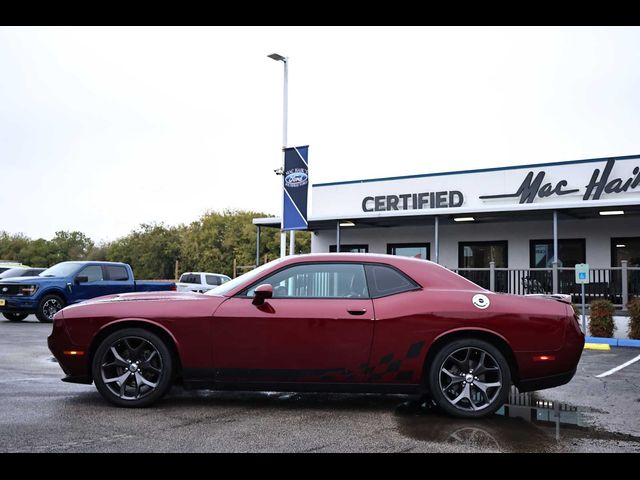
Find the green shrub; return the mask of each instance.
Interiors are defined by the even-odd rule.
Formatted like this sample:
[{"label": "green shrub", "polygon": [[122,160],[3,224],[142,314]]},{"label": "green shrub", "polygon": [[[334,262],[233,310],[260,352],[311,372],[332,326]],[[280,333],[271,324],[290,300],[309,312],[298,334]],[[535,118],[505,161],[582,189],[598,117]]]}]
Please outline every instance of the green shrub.
[{"label": "green shrub", "polygon": [[597,337],[612,338],[615,328],[615,324],[613,320],[613,314],[615,309],[612,303],[608,300],[595,300],[590,303],[590,310],[589,329],[592,336]]},{"label": "green shrub", "polygon": [[636,297],[627,303],[627,307],[629,314],[629,324],[628,335],[630,339],[640,339],[640,298]]}]

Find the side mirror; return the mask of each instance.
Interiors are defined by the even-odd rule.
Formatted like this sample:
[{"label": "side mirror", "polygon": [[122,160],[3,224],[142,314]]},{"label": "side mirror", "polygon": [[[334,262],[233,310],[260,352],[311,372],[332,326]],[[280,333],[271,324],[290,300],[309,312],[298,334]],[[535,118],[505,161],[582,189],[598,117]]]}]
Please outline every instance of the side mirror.
[{"label": "side mirror", "polygon": [[257,287],[254,292],[254,297],[251,304],[258,306],[263,305],[266,299],[273,297],[273,286],[269,284],[262,284]]},{"label": "side mirror", "polygon": [[88,277],[86,276],[76,276],[74,280],[75,284],[86,283],[88,282]]}]

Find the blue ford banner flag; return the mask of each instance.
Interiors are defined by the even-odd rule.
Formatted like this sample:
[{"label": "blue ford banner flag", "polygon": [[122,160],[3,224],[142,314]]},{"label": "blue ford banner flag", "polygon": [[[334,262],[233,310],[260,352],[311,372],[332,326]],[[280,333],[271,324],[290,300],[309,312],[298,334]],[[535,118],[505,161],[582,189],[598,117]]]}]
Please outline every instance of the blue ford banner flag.
[{"label": "blue ford banner flag", "polygon": [[307,229],[307,208],[308,186],[308,146],[302,146],[287,148],[284,151],[284,205],[283,230],[303,230]]}]

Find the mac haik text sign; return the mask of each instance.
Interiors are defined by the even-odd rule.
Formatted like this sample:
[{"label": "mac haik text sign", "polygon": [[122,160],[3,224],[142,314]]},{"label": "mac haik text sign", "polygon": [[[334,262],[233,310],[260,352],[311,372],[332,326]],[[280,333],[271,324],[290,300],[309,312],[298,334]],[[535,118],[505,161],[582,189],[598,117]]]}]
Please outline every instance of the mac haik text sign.
[{"label": "mac haik text sign", "polygon": [[319,184],[313,186],[313,219],[344,218],[365,218],[371,216],[394,216],[426,214],[584,207],[640,204],[640,156],[624,157],[531,165],[442,173]]}]

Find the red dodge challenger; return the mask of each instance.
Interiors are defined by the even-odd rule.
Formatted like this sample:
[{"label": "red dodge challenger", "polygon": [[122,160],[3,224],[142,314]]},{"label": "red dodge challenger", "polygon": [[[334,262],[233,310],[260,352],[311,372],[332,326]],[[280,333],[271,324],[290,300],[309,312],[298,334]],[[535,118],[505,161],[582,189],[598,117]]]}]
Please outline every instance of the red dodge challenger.
[{"label": "red dodge challenger", "polygon": [[404,393],[430,396],[442,410],[459,417],[481,417],[495,412],[506,400],[512,383],[524,392],[566,384],[574,376],[585,340],[570,304],[564,298],[515,296],[490,292],[443,267],[428,261],[384,255],[339,253],[292,256],[270,262],[205,294],[168,292],[110,295],[67,307],[56,314],[48,346],[66,374],[64,381],[90,384],[92,380],[105,399],[119,406],[142,407],[158,401],[176,382],[190,389]]}]

